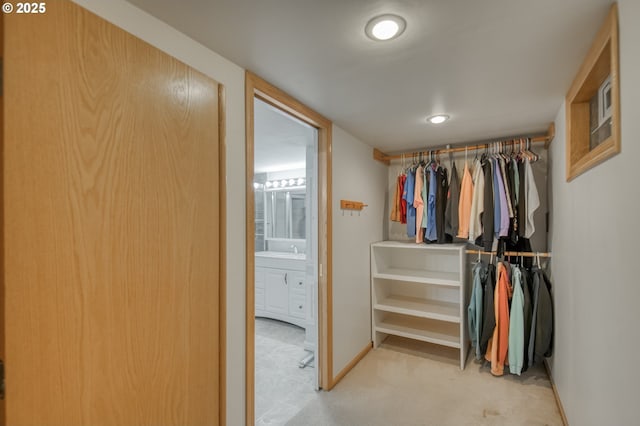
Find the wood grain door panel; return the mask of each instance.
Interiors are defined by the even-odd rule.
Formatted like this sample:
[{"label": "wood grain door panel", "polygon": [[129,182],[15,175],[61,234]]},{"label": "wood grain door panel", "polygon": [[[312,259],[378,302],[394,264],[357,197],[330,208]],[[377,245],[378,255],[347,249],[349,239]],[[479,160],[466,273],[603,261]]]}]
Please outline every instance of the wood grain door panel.
[{"label": "wood grain door panel", "polygon": [[218,83],[68,1],[48,2],[46,15],[6,15],[4,26],[4,188],[6,425],[217,425],[219,368],[219,184]]}]

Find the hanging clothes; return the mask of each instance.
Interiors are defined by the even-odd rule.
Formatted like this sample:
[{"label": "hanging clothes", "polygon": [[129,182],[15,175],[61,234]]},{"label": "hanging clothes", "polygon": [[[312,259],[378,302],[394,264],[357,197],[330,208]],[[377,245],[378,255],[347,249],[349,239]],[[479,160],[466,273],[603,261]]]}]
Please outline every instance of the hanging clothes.
[{"label": "hanging clothes", "polygon": [[524,195],[526,199],[526,220],[524,238],[530,238],[535,231],[534,214],[540,204],[538,193],[529,159],[525,159],[525,193]]},{"label": "hanging clothes", "polygon": [[497,238],[508,236],[509,224],[509,215],[504,184],[500,167],[500,163],[498,159],[494,159],[494,197],[498,197],[494,201],[494,206],[496,210],[494,218],[495,227],[494,232]]},{"label": "hanging clothes", "polygon": [[520,375],[524,364],[524,295],[522,287],[522,275],[519,267],[512,266],[512,281],[513,293],[509,318],[508,355],[509,369],[512,374]]},{"label": "hanging clothes", "polygon": [[401,195],[404,194],[404,189],[406,181],[406,175],[402,174],[399,178],[400,194],[400,224],[407,224],[407,204],[406,199]]},{"label": "hanging clothes", "polygon": [[488,343],[485,359],[491,362],[491,374],[498,376],[503,375],[505,361],[507,360],[509,331],[509,300],[511,297],[511,286],[509,282],[506,266],[503,262],[499,262],[497,266],[497,280],[494,295],[495,327],[491,338]]},{"label": "hanging clothes", "polygon": [[525,180],[525,165],[524,161],[519,161],[518,164],[519,184],[518,215],[518,222],[519,226],[518,231],[518,235],[521,239],[525,237],[526,217],[526,203]]},{"label": "hanging clothes", "polygon": [[460,217],[458,208],[461,192],[461,188],[457,172],[455,163],[453,163],[451,173],[448,196],[447,197],[447,203],[445,213],[445,233],[449,235],[453,238],[458,234],[459,225],[461,216]]},{"label": "hanging clothes", "polygon": [[482,166],[483,170],[485,187],[484,185],[484,212],[482,216],[482,225],[483,231],[482,236],[484,251],[490,251],[492,250],[494,235],[494,211],[495,213],[493,194],[493,176],[492,167],[490,159],[487,159]]},{"label": "hanging clothes", "polygon": [[529,360],[528,351],[531,331],[532,315],[531,287],[530,284],[531,280],[529,271],[521,267],[521,281],[523,292],[523,319],[524,333],[523,356],[523,366],[522,371],[526,371],[529,365],[528,360]]},{"label": "hanging clothes", "polygon": [[486,283],[488,272],[486,263],[480,261],[475,264],[472,271],[473,283],[471,298],[468,307],[468,326],[471,345],[474,351],[476,360],[482,359],[483,354],[481,350],[481,340],[483,316],[483,285]]},{"label": "hanging clothes", "polygon": [[515,166],[512,157],[505,162],[505,167],[508,178],[509,185],[510,199],[513,210],[513,215],[511,218],[508,237],[511,244],[516,243],[518,239],[517,232],[518,223],[517,220],[517,208],[518,210],[517,194],[516,190],[517,186],[516,176],[517,170],[517,166]]},{"label": "hanging clothes", "polygon": [[448,192],[448,174],[446,168],[438,167],[437,172],[436,210],[436,219],[437,241],[440,245],[451,241],[447,236],[445,232],[445,219],[446,199]]},{"label": "hanging clothes", "polygon": [[460,193],[460,199],[458,208],[458,212],[460,219],[460,224],[457,237],[467,239],[469,236],[469,231],[471,215],[471,210],[473,198],[473,192],[474,190],[472,177],[467,162],[465,161],[461,188]]},{"label": "hanging clothes", "polygon": [[423,168],[423,178],[422,195],[422,199],[424,203],[422,223],[420,231],[423,237],[423,241],[426,241],[426,230],[428,218],[428,200],[429,178],[429,165],[425,165]]},{"label": "hanging clothes", "polygon": [[407,173],[407,178],[405,188],[404,195],[407,205],[407,234],[409,238],[415,237],[416,227],[416,210],[413,204],[414,200],[415,184],[415,170],[409,169]]},{"label": "hanging clothes", "polygon": [[424,203],[422,198],[423,178],[423,167],[419,165],[416,171],[416,179],[414,195],[414,205],[416,208],[416,228],[415,233],[416,239],[416,243],[420,243],[423,242],[423,235],[421,231],[424,207]]},{"label": "hanging clothes", "polygon": [[482,235],[482,215],[484,211],[484,175],[480,161],[476,159],[474,166],[473,181],[473,187],[472,204],[470,213],[469,228],[469,240],[471,243],[475,243],[476,239]]},{"label": "hanging clothes", "polygon": [[496,267],[492,264],[487,265],[487,274],[483,289],[483,308],[482,331],[480,339],[480,346],[481,354],[486,354],[488,343],[492,336],[496,324],[495,319],[494,299],[495,275]]},{"label": "hanging clothes", "polygon": [[399,175],[396,180],[394,195],[390,217],[390,220],[396,222],[401,222],[401,205],[402,189],[401,180]]},{"label": "hanging clothes", "polygon": [[507,205],[508,215],[509,218],[513,218],[513,209],[511,201],[509,177],[506,171],[507,170],[506,165],[505,159],[499,156],[498,160],[501,176],[503,183],[504,188],[506,205]]},{"label": "hanging clothes", "polygon": [[436,216],[436,204],[437,180],[436,173],[432,164],[429,168],[430,177],[429,175],[429,182],[428,205],[427,204],[428,212],[428,220],[426,230],[426,234],[425,238],[430,241],[437,241]]},{"label": "hanging clothes", "polygon": [[543,271],[537,267],[532,268],[533,286],[533,308],[531,330],[528,352],[529,359],[528,360],[530,368],[535,363],[542,362],[543,358],[552,356],[553,342],[553,304],[551,296],[551,282]]}]

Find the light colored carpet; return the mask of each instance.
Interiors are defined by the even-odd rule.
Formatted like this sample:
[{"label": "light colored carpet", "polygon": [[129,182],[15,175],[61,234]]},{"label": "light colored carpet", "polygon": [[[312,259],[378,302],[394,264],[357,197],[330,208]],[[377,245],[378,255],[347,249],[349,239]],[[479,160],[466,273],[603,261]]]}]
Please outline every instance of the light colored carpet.
[{"label": "light colored carpet", "polygon": [[372,351],[330,392],[323,392],[286,424],[290,426],[325,426],[334,425],[347,426],[492,425],[563,425],[544,366],[536,366],[519,377],[510,374],[500,377],[492,377],[488,367],[476,362],[470,357],[464,371],[459,370],[457,351],[400,338],[390,337],[377,349]]},{"label": "light colored carpet", "polygon": [[255,362],[256,366],[255,379],[255,406],[256,426],[277,425],[283,425],[319,394],[313,389],[313,378],[315,371],[312,365],[303,369],[298,367],[298,362],[308,353],[304,349],[304,329],[284,322],[262,318],[256,318],[255,327]]}]

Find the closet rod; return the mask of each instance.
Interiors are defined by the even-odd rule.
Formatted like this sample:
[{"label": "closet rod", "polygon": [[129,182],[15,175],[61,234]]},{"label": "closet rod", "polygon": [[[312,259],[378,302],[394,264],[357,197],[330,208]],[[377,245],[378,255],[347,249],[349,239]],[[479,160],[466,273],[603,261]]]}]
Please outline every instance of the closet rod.
[{"label": "closet rod", "polygon": [[[532,257],[551,258],[551,252],[539,252],[541,253],[533,252],[523,252],[505,251],[502,256],[523,257]],[[467,255],[468,254],[496,255],[495,251],[490,252],[486,251],[470,250],[466,250]]]},{"label": "closet rod", "polygon": [[[438,154],[469,151],[489,149],[492,145],[492,143],[486,143],[482,144],[465,145],[449,148],[442,148],[426,149],[418,151],[401,153],[400,154],[388,155],[377,149],[373,148],[373,158],[378,161],[382,162],[389,165],[391,160],[404,158],[409,159],[423,155],[428,155],[429,153]],[[555,138],[555,124],[551,123],[546,135],[530,138],[532,143],[545,143],[545,149],[548,148],[549,143]],[[519,144],[518,139],[524,139],[522,138],[514,138],[512,139],[506,138],[503,140],[495,140],[497,142],[509,145],[514,145]]]}]

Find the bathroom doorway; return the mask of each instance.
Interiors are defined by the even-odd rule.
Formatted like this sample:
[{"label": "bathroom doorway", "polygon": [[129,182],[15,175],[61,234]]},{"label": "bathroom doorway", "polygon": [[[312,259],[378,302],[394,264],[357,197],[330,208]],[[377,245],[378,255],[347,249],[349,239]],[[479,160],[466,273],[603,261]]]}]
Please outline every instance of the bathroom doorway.
[{"label": "bathroom doorway", "polygon": [[262,101],[254,98],[254,138],[255,262],[255,417],[257,424],[284,424],[314,398],[319,385],[315,365],[317,346],[317,251],[314,247],[317,237],[317,129]]},{"label": "bathroom doorway", "polygon": [[302,410],[305,405],[317,396],[318,389],[330,389],[331,366],[330,357],[331,350],[330,293],[330,189],[330,122],[302,106],[249,72],[247,78],[247,312],[247,424],[283,424]]}]

